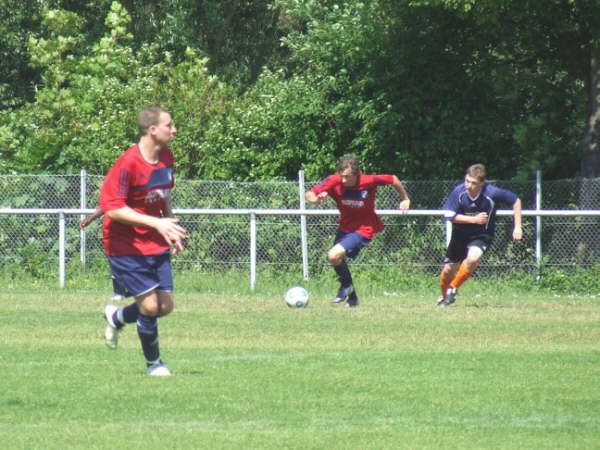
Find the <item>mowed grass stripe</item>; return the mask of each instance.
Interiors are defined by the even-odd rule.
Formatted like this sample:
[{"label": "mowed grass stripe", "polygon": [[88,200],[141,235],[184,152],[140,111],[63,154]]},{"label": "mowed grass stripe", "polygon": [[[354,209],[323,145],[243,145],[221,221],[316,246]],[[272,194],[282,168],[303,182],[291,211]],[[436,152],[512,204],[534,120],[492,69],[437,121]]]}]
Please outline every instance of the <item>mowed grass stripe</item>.
[{"label": "mowed grass stripe", "polygon": [[101,294],[64,292],[49,295],[35,292],[0,294],[2,348],[0,354],[0,372],[4,386],[0,395],[0,438],[5,448],[440,448],[592,448],[600,444],[600,353],[598,349],[600,307],[585,299],[522,298],[519,293],[493,301],[489,294],[484,308],[467,301],[443,310],[433,308],[430,297],[416,293],[400,299],[367,297],[358,310],[332,307],[328,298],[313,298],[306,310],[289,310],[278,296],[241,296],[229,300],[226,296],[182,293],[175,314],[160,322],[161,347],[175,376],[157,380],[144,375],[143,362],[134,326],[123,331],[119,350],[111,351],[103,346],[101,312],[105,300]]}]

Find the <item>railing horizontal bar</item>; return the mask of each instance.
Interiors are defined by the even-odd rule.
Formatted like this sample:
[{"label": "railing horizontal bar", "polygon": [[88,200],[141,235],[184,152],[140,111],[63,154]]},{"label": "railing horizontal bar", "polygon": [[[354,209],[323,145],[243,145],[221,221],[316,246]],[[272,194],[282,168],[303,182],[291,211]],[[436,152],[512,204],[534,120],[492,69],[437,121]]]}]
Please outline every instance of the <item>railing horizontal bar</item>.
[{"label": "railing horizontal bar", "polygon": [[[247,215],[251,214],[262,215],[305,215],[324,216],[339,215],[339,211],[332,209],[255,209],[174,209],[173,212],[177,214],[210,215]],[[88,214],[93,213],[95,209],[26,208],[0,208],[0,214],[8,215],[11,214],[61,214],[70,215]],[[600,216],[600,210],[522,210],[522,216]],[[406,211],[385,209],[377,210],[378,214],[386,216],[442,216],[447,212],[444,210],[422,209],[417,209]],[[510,216],[513,214],[512,210],[498,210],[496,215],[503,216]]]}]

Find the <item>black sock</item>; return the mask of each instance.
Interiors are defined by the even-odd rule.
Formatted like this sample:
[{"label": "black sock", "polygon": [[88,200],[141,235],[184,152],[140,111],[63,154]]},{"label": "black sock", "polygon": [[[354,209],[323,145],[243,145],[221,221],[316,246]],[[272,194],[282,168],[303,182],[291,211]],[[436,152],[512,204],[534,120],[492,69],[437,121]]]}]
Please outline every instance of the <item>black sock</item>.
[{"label": "black sock", "polygon": [[333,266],[338,276],[339,281],[342,286],[347,286],[352,284],[352,277],[349,269],[345,260],[341,264]]},{"label": "black sock", "polygon": [[142,349],[148,365],[155,364],[160,361],[159,344],[157,318],[155,317],[147,316],[140,313],[137,320],[137,327]]},{"label": "black sock", "polygon": [[131,304],[123,308],[122,311],[123,322],[126,323],[134,323],[136,322],[139,315],[139,308],[138,304],[134,302],[134,303]]}]

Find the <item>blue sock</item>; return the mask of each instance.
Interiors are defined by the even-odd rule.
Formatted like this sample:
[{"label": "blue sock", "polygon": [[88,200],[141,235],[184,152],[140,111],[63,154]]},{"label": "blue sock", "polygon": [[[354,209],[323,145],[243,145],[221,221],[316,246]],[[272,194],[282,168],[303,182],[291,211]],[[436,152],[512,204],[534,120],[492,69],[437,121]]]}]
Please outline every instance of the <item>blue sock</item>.
[{"label": "blue sock", "polygon": [[137,328],[143,352],[148,365],[155,364],[160,361],[159,344],[157,318],[140,314],[139,313],[137,320]]},{"label": "blue sock", "polygon": [[123,308],[120,308],[116,310],[112,317],[113,322],[120,330],[126,323],[132,323],[136,322],[139,314],[139,307],[136,302]]},{"label": "blue sock", "polygon": [[333,266],[338,276],[338,278],[342,286],[348,286],[352,284],[352,277],[349,269],[347,265],[346,260],[339,265]]},{"label": "blue sock", "polygon": [[139,315],[139,308],[138,304],[134,302],[134,303],[131,304],[123,308],[122,311],[123,322],[126,323],[134,323],[136,322]]}]

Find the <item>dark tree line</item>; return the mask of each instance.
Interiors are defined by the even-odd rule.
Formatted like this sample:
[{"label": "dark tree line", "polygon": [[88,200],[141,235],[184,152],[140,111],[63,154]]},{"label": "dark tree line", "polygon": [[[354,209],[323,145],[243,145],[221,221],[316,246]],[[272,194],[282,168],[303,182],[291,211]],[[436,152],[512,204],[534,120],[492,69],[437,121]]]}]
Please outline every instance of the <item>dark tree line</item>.
[{"label": "dark tree line", "polygon": [[339,155],[352,151],[363,158],[366,170],[389,171],[409,179],[458,178],[467,165],[480,160],[488,165],[494,178],[529,178],[540,168],[545,178],[600,177],[600,0],[374,0],[367,2],[308,0],[136,0],[83,2],[74,0],[1,0],[6,14],[0,15],[0,172],[66,172],[85,168],[92,172],[103,172],[118,153],[135,139],[134,111],[148,103],[161,103],[173,110],[180,132],[174,146],[183,176],[241,180],[294,178],[299,167],[304,169],[314,179],[330,171]]}]

